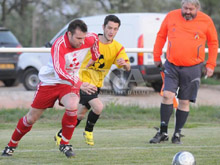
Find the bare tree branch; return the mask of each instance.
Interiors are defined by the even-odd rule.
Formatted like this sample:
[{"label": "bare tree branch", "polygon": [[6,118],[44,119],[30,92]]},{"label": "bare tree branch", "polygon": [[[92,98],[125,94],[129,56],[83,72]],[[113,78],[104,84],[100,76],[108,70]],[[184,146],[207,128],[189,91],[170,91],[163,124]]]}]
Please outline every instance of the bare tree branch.
[{"label": "bare tree branch", "polygon": [[104,4],[103,0],[97,0],[108,14],[109,10],[105,3]]}]

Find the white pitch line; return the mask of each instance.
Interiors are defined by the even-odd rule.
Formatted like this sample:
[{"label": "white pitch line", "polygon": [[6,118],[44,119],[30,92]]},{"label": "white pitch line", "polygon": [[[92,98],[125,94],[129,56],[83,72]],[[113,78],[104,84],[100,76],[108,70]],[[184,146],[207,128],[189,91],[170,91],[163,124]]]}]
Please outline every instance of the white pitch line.
[{"label": "white pitch line", "polygon": [[[72,148],[76,151],[95,150],[99,151],[97,150],[142,150],[157,149],[161,149],[178,148],[212,148],[212,149],[216,148],[216,149],[220,148],[220,145],[214,146],[184,146],[178,145],[180,146],[173,145],[175,146],[171,146],[157,147],[158,146],[150,147],[112,147],[106,148],[108,147],[100,148]],[[19,150],[17,151],[16,149],[16,152],[50,152],[59,151],[59,149],[52,149],[48,150]]]}]

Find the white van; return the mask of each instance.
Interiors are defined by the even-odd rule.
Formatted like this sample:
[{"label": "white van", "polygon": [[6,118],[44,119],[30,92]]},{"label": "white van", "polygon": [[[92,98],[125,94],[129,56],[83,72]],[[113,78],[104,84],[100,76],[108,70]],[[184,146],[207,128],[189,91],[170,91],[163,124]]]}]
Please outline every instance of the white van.
[{"label": "white van", "polygon": [[[153,49],[153,47],[156,37],[156,35],[164,18],[166,14],[156,13],[123,13],[118,14],[113,14],[118,16],[121,21],[121,26],[115,38],[119,42],[126,48],[149,48]],[[162,83],[159,71],[155,66],[153,62],[153,57],[152,53],[128,53],[132,67],[132,71],[128,73],[123,72],[115,67],[112,68],[110,73],[105,80],[105,84],[110,83],[113,89],[116,94],[126,94],[129,89],[131,84],[137,85],[141,83],[145,83],[146,85],[150,85],[156,90],[154,91],[159,91]],[[21,78],[24,85],[27,90],[34,90],[39,81],[37,75],[40,68],[47,63],[50,55],[49,53],[22,53],[19,60],[19,65],[21,69],[22,74]],[[102,26],[106,15],[94,16],[79,18],[85,21],[88,26],[88,32],[103,33]],[[46,47],[50,47],[59,36],[63,35],[66,31],[68,24],[67,24],[55,35],[51,41],[46,44]]]}]

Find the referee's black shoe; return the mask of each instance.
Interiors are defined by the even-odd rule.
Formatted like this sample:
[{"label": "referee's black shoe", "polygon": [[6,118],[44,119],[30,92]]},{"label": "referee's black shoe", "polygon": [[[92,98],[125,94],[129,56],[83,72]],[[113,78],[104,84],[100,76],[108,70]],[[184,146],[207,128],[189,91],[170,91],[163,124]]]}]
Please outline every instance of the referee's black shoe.
[{"label": "referee's black shoe", "polygon": [[160,132],[160,129],[158,128],[154,128],[158,130],[158,131],[154,137],[148,142],[151,143],[158,143],[162,142],[170,140],[169,139],[168,134],[165,132]]},{"label": "referee's black shoe", "polygon": [[181,140],[182,139],[180,138],[185,136],[183,135],[178,132],[177,132],[173,134],[172,140],[171,140],[173,144],[182,144]]}]

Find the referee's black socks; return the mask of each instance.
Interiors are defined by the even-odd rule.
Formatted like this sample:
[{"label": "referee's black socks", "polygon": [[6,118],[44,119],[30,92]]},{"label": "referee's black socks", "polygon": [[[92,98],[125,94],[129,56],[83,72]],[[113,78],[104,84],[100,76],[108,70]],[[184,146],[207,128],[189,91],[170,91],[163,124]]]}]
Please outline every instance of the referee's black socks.
[{"label": "referee's black socks", "polygon": [[161,121],[160,130],[161,134],[162,132],[166,132],[167,133],[168,128],[168,124],[173,111],[173,104],[169,104],[169,105],[161,103],[160,112]]},{"label": "referee's black socks", "polygon": [[183,128],[184,125],[188,117],[189,112],[185,111],[184,111],[177,109],[176,114],[176,122],[175,129],[175,133],[178,132],[180,133],[182,128]]}]

